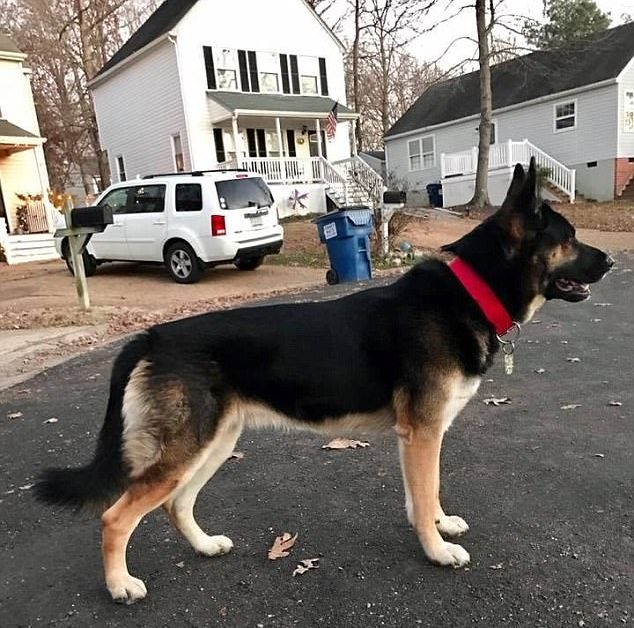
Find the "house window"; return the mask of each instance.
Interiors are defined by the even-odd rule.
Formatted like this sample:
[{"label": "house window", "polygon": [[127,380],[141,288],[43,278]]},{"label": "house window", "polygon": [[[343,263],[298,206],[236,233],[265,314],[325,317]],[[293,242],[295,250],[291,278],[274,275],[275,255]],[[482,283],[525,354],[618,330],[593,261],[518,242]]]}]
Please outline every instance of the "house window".
[{"label": "house window", "polygon": [[216,160],[218,164],[222,163],[226,161],[226,154],[225,150],[223,133],[222,129],[218,128],[214,128],[213,133],[215,148],[216,156]]},{"label": "house window", "polygon": [[314,95],[318,94],[317,81],[317,76],[309,76],[303,75],[299,78],[301,79],[301,90],[302,94],[310,95]]},{"label": "house window", "polygon": [[275,73],[264,72],[260,72],[260,88],[262,92],[266,92],[279,93],[279,86],[278,75]]},{"label": "house window", "polygon": [[563,103],[555,104],[554,109],[554,132],[572,129],[576,127],[576,100]]},{"label": "house window", "polygon": [[634,133],[634,90],[626,90],[624,93],[624,132]]},{"label": "house window", "polygon": [[218,79],[217,80],[218,89],[231,90],[237,90],[237,79],[235,70],[227,69],[219,69],[217,72]]},{"label": "house window", "polygon": [[432,135],[408,141],[409,171],[431,168],[435,166],[435,143],[434,136]]},{"label": "house window", "polygon": [[116,159],[118,178],[120,182],[127,180],[126,173],[124,158],[120,154]]},{"label": "house window", "polygon": [[184,163],[184,156],[182,147],[182,143],[180,134],[176,134],[171,136],[172,145],[172,149],[175,171],[178,172],[184,172],[185,168]]}]

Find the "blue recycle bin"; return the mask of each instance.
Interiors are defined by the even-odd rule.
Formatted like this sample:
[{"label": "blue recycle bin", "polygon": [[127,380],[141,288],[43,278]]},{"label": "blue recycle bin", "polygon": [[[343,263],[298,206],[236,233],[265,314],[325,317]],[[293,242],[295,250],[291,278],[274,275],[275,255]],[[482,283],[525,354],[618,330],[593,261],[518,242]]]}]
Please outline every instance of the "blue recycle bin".
[{"label": "blue recycle bin", "polygon": [[365,206],[342,207],[339,211],[331,212],[312,221],[317,225],[320,241],[326,245],[331,267],[326,274],[326,280],[328,284],[332,285],[342,282],[349,282],[370,279],[372,275],[369,236],[372,231],[373,216],[371,209]]}]

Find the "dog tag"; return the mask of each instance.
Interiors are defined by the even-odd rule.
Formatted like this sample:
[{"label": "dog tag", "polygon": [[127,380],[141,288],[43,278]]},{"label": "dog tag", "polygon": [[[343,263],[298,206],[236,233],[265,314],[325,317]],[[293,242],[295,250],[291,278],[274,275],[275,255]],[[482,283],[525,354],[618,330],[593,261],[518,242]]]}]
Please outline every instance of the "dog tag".
[{"label": "dog tag", "polygon": [[506,375],[510,375],[513,373],[514,361],[513,352],[504,352],[504,366]]}]

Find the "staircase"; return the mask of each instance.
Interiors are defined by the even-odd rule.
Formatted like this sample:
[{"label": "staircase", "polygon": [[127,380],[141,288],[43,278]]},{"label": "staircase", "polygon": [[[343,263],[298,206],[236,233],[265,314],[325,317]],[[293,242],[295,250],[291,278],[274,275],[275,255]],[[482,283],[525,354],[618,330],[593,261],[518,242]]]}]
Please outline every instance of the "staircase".
[{"label": "staircase", "polygon": [[632,175],[621,192],[617,197],[618,200],[634,201],[634,175]]},{"label": "staircase", "polygon": [[334,185],[326,179],[326,195],[337,207],[357,205],[365,205],[372,207],[381,202],[381,195],[384,189],[384,181],[373,169],[357,156],[329,164],[325,159],[324,162],[339,174]]}]

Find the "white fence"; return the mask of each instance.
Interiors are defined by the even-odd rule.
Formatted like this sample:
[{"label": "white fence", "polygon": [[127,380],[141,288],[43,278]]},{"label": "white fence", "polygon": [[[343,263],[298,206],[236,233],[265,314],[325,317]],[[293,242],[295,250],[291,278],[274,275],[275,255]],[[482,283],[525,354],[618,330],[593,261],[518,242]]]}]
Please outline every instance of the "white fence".
[{"label": "white fence", "polygon": [[[538,166],[548,170],[547,180],[567,195],[572,203],[575,198],[575,170],[568,168],[525,139],[521,141],[508,140],[507,142],[491,145],[489,155],[489,171],[505,167],[512,167],[517,163],[528,164],[531,157],[535,157]],[[478,151],[476,146],[468,150],[455,153],[441,154],[441,177],[444,178],[460,175],[475,174],[477,167]]]}]

